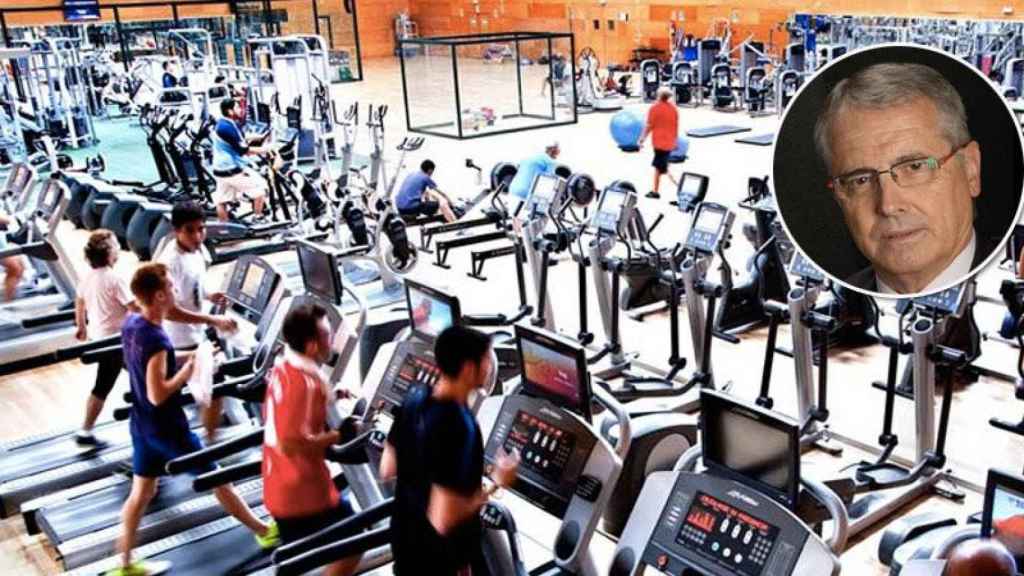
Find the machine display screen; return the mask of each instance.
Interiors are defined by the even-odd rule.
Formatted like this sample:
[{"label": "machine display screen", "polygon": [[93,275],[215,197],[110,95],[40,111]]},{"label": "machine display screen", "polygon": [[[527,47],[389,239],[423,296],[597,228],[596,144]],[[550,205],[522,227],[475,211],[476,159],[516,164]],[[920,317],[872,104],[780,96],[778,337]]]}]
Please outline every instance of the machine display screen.
[{"label": "machine display screen", "polygon": [[817,282],[824,282],[824,276],[822,272],[805,256],[797,250],[794,254],[790,269],[791,274]]},{"label": "machine display screen", "polygon": [[519,411],[516,415],[510,430],[503,443],[503,447],[506,452],[518,451],[522,466],[536,473],[557,486],[563,474],[576,445],[576,439],[574,435],[524,411]]},{"label": "machine display screen", "polygon": [[582,348],[576,348],[542,334],[517,326],[517,333],[521,358],[522,377],[524,389],[528,394],[545,398],[562,407],[577,413],[588,420],[590,416],[590,397],[589,378],[585,371],[585,359]]},{"label": "machine display screen", "polygon": [[717,233],[724,217],[724,213],[713,210],[702,210],[694,226],[698,230],[711,233]]},{"label": "machine display screen", "polygon": [[766,565],[779,534],[779,528],[713,496],[697,491],[676,538],[676,543],[696,551],[700,555],[724,566],[732,573],[748,576],[761,576],[765,571]]},{"label": "machine display screen", "polygon": [[556,198],[560,186],[561,180],[558,176],[546,174],[538,174],[533,183],[529,201],[531,210],[531,214],[546,213]]},{"label": "machine display screen", "polygon": [[411,327],[415,334],[425,340],[433,340],[445,329],[455,324],[458,320],[460,313],[457,299],[408,280],[406,284]]},{"label": "machine display screen", "polygon": [[609,188],[605,190],[598,212],[596,215],[596,225],[599,230],[613,234],[618,232],[619,224],[622,217],[622,213],[626,198],[626,192],[615,188]]},{"label": "machine display screen", "polygon": [[754,487],[790,507],[795,505],[798,492],[800,475],[799,466],[800,444],[799,424],[780,415],[748,406],[726,396],[704,392],[701,397],[703,457],[707,464],[731,477]]},{"label": "machine display screen", "polygon": [[334,255],[310,243],[299,241],[296,245],[304,284],[307,292],[323,299],[336,305],[340,305],[342,300],[340,275]]},{"label": "machine display screen", "polygon": [[685,212],[693,211],[696,203],[703,200],[707,178],[698,174],[684,173],[681,178],[677,192],[677,200],[678,208]]},{"label": "machine display screen", "polygon": [[982,521],[982,538],[995,538],[1000,542],[1018,559],[1024,556],[1024,478],[995,470],[990,470],[986,490],[985,504]]},{"label": "machine display screen", "polygon": [[914,298],[913,302],[917,305],[937,309],[941,312],[948,314],[956,314],[962,294],[962,285],[957,285],[942,291],[927,295]]},{"label": "machine display screen", "polygon": [[258,297],[261,284],[265,275],[265,271],[262,267],[254,265],[249,265],[245,273],[241,288],[241,293],[253,301]]}]

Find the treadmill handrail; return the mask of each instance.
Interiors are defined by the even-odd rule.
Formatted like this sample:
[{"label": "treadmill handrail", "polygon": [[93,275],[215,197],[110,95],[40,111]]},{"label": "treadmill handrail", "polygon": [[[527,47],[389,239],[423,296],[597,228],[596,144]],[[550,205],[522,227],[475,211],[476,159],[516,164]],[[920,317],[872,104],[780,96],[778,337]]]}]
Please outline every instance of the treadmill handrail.
[{"label": "treadmill handrail", "polygon": [[345,543],[344,539],[369,528],[381,521],[388,519],[392,516],[394,507],[394,498],[392,497],[304,538],[277,548],[272,555],[273,562],[278,565],[311,551],[336,541],[342,539],[338,544]]},{"label": "treadmill handrail", "polygon": [[625,462],[632,440],[632,429],[630,416],[628,410],[613,397],[611,393],[601,386],[594,386],[592,392],[594,397],[598,402],[606,407],[616,418],[619,424],[617,441],[615,445],[615,451],[621,460]]},{"label": "treadmill handrail", "polygon": [[817,501],[826,507],[832,519],[832,534],[824,541],[838,558],[845,549],[849,535],[849,515],[846,507],[838,495],[824,483],[813,478],[801,477],[801,483]]},{"label": "treadmill handrail", "polygon": [[204,492],[226,484],[257,477],[261,475],[262,469],[262,460],[252,460],[241,462],[199,475],[193,481],[192,487],[195,492]]},{"label": "treadmill handrail", "polygon": [[281,576],[298,576],[318,567],[325,565],[338,559],[365,553],[376,548],[389,544],[391,538],[390,529],[387,525],[346,539],[310,550],[280,563],[276,563],[276,575]]},{"label": "treadmill handrail", "polygon": [[212,445],[172,460],[167,463],[165,469],[168,474],[177,474],[200,465],[210,464],[228,456],[238,453],[246,449],[262,445],[264,429],[261,427],[238,437]]},{"label": "treadmill handrail", "polygon": [[74,320],[74,310],[66,310],[24,319],[21,322],[22,328],[28,329],[40,327],[52,324],[62,323]]},{"label": "treadmill handrail", "polygon": [[933,549],[929,559],[934,560],[942,560],[947,559],[954,548],[965,541],[981,538],[981,524],[972,524],[959,528],[948,535],[937,545]]},{"label": "treadmill handrail", "polygon": [[87,353],[97,350],[102,350],[112,347],[120,347],[121,337],[119,333],[105,338],[74,345],[60,349],[55,352],[55,357],[58,361],[71,359],[84,356]]}]

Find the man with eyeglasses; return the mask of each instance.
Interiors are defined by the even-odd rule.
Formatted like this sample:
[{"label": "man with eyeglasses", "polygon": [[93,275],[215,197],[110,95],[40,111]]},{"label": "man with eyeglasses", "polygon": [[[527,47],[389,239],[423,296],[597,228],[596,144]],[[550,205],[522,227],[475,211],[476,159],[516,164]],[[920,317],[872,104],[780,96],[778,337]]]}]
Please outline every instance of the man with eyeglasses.
[{"label": "man with eyeglasses", "polygon": [[864,289],[889,294],[927,293],[960,281],[989,256],[1000,241],[977,233],[974,226],[974,201],[981,193],[981,150],[968,131],[965,108],[958,92],[941,74],[928,66],[906,63],[880,63],[865,68],[838,83],[826,99],[814,131],[815,144],[831,175],[827,185],[840,207],[853,241],[872,265],[844,279],[847,283]]}]

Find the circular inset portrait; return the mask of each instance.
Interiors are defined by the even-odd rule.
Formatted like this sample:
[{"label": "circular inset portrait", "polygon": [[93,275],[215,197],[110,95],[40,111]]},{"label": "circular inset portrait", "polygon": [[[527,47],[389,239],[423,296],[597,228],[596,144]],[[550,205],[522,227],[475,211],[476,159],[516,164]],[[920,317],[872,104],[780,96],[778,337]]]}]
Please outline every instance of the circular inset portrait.
[{"label": "circular inset portrait", "polygon": [[910,296],[935,292],[961,282],[985,265],[1003,247],[1020,211],[1024,162],[1020,127],[998,88],[967,63],[938,50],[912,45],[885,45],[854,52],[831,63],[804,86],[786,112],[775,144],[773,174],[779,213],[792,241],[826,273],[848,287],[883,296]]}]

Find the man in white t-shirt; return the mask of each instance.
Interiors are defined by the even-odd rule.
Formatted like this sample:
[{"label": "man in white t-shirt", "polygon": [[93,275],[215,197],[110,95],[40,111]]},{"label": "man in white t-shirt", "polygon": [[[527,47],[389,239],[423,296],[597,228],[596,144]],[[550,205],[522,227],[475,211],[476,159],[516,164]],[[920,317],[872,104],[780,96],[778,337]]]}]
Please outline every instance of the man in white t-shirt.
[{"label": "man in white t-shirt", "polygon": [[[195,350],[205,338],[205,325],[210,325],[223,332],[233,332],[237,327],[235,321],[227,317],[210,315],[204,312],[206,301],[219,305],[224,302],[224,294],[219,292],[207,293],[204,286],[207,263],[204,241],[206,236],[205,218],[201,207],[192,201],[175,204],[171,214],[171,220],[174,231],[174,240],[166,244],[155,260],[167,266],[169,278],[173,285],[176,301],[175,313],[170,314],[163,325],[177,352],[187,354]],[[204,424],[208,437],[213,437],[220,414],[220,399],[214,399],[203,413]]]}]

